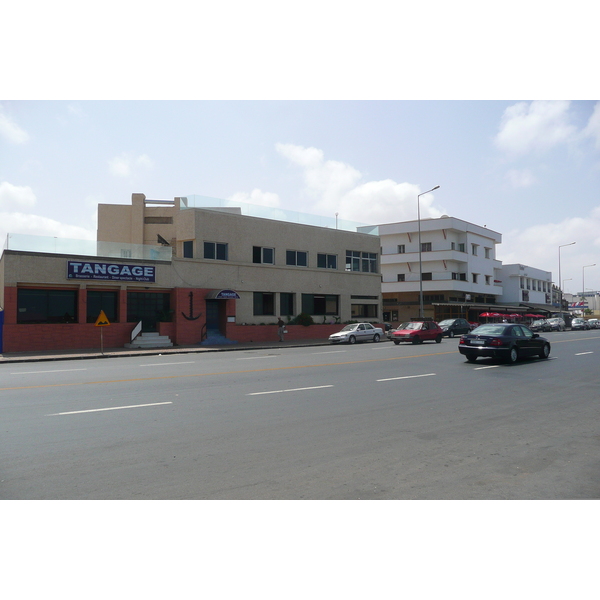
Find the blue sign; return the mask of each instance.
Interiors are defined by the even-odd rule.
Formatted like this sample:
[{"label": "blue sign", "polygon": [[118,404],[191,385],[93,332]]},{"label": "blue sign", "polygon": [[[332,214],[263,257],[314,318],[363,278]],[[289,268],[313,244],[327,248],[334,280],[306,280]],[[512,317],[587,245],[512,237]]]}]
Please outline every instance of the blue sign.
[{"label": "blue sign", "polygon": [[132,265],[128,265],[113,263],[106,263],[79,261],[67,261],[67,279],[74,279],[117,281],[148,282],[155,283],[155,266]]}]

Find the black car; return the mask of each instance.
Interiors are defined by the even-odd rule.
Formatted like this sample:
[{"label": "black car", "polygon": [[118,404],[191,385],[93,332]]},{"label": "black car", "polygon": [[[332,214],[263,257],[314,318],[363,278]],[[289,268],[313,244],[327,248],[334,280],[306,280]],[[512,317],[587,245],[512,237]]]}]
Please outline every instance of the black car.
[{"label": "black car", "polygon": [[527,326],[508,323],[483,324],[470,333],[462,336],[458,348],[460,353],[466,357],[467,361],[474,362],[480,357],[491,357],[504,359],[510,363],[514,363],[520,358],[532,356],[537,356],[544,359],[549,357],[551,347],[547,339],[531,331]]},{"label": "black car", "polygon": [[462,318],[456,318],[452,319],[446,319],[437,323],[443,332],[443,336],[447,336],[451,338],[460,335],[468,333],[471,331],[471,327],[470,323],[466,320]]},{"label": "black car", "polygon": [[553,331],[553,326],[545,319],[539,319],[533,321],[529,326],[530,330],[534,332],[541,331],[545,332],[549,332]]}]

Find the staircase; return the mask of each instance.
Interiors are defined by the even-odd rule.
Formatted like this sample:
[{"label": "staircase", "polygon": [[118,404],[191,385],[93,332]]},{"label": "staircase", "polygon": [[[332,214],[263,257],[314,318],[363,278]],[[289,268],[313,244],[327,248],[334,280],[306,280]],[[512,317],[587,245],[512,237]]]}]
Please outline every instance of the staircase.
[{"label": "staircase", "polygon": [[139,335],[130,343],[125,343],[124,348],[148,349],[152,348],[171,347],[173,346],[173,344],[168,336],[162,336],[157,332],[144,332]]},{"label": "staircase", "polygon": [[238,342],[234,340],[230,340],[221,334],[218,329],[208,329],[206,339],[200,343],[200,345],[207,346],[235,344]]}]

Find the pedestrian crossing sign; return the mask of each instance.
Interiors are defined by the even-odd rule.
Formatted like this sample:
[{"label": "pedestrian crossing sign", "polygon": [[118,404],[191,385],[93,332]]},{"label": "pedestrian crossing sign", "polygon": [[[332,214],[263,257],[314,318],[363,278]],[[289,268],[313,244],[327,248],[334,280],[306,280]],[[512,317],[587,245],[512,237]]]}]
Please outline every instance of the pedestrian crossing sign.
[{"label": "pedestrian crossing sign", "polygon": [[102,309],[95,323],[95,326],[99,327],[111,325],[106,315]]}]

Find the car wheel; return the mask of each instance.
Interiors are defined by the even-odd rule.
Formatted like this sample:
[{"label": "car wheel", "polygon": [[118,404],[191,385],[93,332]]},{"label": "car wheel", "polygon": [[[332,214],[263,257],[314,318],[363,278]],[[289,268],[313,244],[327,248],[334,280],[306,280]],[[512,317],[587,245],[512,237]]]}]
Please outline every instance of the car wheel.
[{"label": "car wheel", "polygon": [[376,343],[380,341],[380,337],[379,334],[375,334],[373,338],[373,342]]},{"label": "car wheel", "polygon": [[399,345],[401,343],[397,340],[393,340],[395,345]]},{"label": "car wheel", "polygon": [[[440,334],[436,337],[435,342],[439,344],[440,342],[441,344],[442,339],[442,335]],[[449,336],[452,337],[453,337],[453,335]]]},{"label": "car wheel", "polygon": [[420,343],[421,340],[420,340],[419,336],[414,336],[412,339],[412,343],[416,345]]},{"label": "car wheel", "polygon": [[516,347],[512,347],[510,350],[508,360],[509,363],[513,364],[517,361],[518,357],[518,351]]},{"label": "car wheel", "polygon": [[477,356],[473,355],[466,355],[466,360],[471,363],[472,363],[476,362],[477,358]]},{"label": "car wheel", "polygon": [[454,331],[450,330],[448,334],[449,339],[450,338],[453,338],[455,334],[454,335]]},{"label": "car wheel", "polygon": [[350,336],[348,342],[351,344],[355,344],[356,340],[355,336]]},{"label": "car wheel", "polygon": [[548,358],[548,357],[550,353],[550,344],[546,343],[545,343],[540,351],[539,356],[540,358],[544,359]]}]

